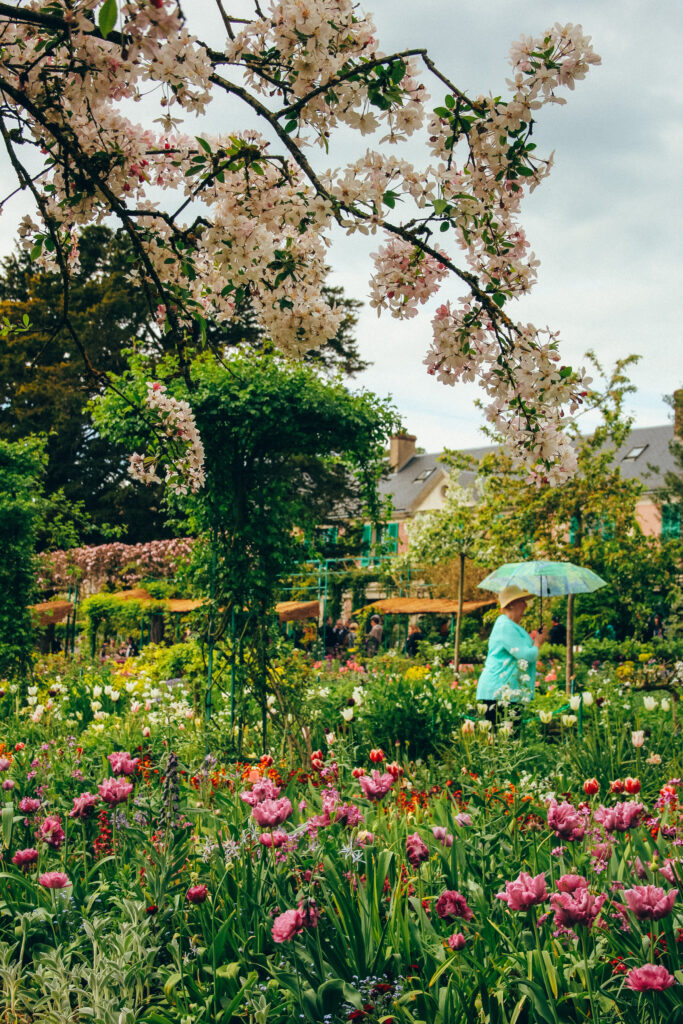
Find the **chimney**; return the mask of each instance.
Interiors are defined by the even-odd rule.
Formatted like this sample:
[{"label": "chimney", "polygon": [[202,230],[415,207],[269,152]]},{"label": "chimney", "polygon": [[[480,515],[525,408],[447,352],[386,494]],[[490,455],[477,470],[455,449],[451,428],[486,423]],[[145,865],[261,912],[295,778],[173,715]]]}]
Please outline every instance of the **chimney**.
[{"label": "chimney", "polygon": [[391,471],[398,471],[414,456],[416,444],[416,436],[404,433],[392,436],[390,440],[390,450],[389,463]]},{"label": "chimney", "polygon": [[[674,424],[674,434],[676,438],[683,441],[683,387],[673,392]],[[393,446],[393,437],[392,444]]]}]

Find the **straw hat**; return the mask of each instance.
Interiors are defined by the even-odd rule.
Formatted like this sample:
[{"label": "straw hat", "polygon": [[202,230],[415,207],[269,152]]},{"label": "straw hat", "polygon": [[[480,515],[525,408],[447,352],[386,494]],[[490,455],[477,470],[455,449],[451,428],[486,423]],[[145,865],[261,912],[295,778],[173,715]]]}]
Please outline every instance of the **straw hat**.
[{"label": "straw hat", "polygon": [[536,596],[529,592],[515,585],[509,585],[501,590],[498,595],[499,603],[501,610],[506,608],[511,603],[522,598],[527,599]]}]

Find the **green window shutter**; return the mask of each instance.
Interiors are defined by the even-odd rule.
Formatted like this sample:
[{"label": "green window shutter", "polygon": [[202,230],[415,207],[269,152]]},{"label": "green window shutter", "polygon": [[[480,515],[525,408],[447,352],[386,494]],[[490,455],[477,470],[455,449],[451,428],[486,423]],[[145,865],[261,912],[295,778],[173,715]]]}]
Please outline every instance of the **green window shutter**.
[{"label": "green window shutter", "polygon": [[338,527],[334,526],[335,527],[330,527],[325,530],[324,540],[326,545],[333,545],[337,543],[338,537]]},{"label": "green window shutter", "polygon": [[399,523],[389,523],[386,531],[387,539],[387,554],[396,554],[398,551],[399,529]]},{"label": "green window shutter", "polygon": [[680,506],[677,504],[664,504],[662,507],[661,530],[661,540],[679,539],[681,533],[681,519]]},{"label": "green window shutter", "polygon": [[577,539],[579,528],[579,521],[578,516],[572,515],[570,522],[569,531],[569,541],[570,545],[574,545]]},{"label": "green window shutter", "polygon": [[363,528],[361,544],[361,556],[360,563],[361,567],[367,567],[370,563],[370,555],[372,540],[372,524],[365,524]]}]

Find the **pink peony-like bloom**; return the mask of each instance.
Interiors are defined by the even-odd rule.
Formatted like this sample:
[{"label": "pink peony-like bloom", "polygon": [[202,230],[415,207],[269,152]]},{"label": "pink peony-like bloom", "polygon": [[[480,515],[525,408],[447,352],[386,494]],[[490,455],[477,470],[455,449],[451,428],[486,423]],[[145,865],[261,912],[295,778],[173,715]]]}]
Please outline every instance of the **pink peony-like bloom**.
[{"label": "pink peony-like bloom", "polygon": [[256,782],[250,791],[243,791],[240,795],[241,800],[253,807],[265,800],[274,800],[278,798],[281,790],[268,778],[263,778]]},{"label": "pink peony-like bloom", "polygon": [[3,756],[0,759],[0,772],[7,771],[11,766],[11,760]]},{"label": "pink peony-like bloom", "polygon": [[362,777],[358,780],[362,790],[366,798],[372,800],[379,800],[391,789],[394,782],[394,776],[388,772],[381,774],[377,769],[373,769],[371,775]]},{"label": "pink peony-like bloom", "polygon": [[408,860],[414,869],[418,868],[422,862],[429,859],[429,851],[417,832],[407,836],[406,843],[406,848]]},{"label": "pink peony-like bloom", "polygon": [[197,905],[201,904],[206,901],[208,894],[208,887],[204,884],[198,884],[188,888],[186,896],[187,900],[191,903]]},{"label": "pink peony-like bloom", "polygon": [[32,848],[28,848],[16,851],[11,861],[18,867],[23,868],[35,863],[38,859],[39,855],[38,850]]},{"label": "pink peony-like bloom", "polygon": [[611,808],[600,806],[596,809],[593,816],[595,821],[602,825],[607,832],[625,832],[639,824],[644,808],[642,804],[630,801],[624,801]]},{"label": "pink peony-like bloom", "polygon": [[675,984],[675,979],[663,965],[647,964],[639,968],[634,968],[629,972],[626,983],[630,989],[637,992],[650,991],[662,991]]},{"label": "pink peony-like bloom", "polygon": [[586,829],[585,820],[570,803],[564,802],[560,804],[553,798],[548,808],[547,818],[549,827],[554,831],[557,836],[572,842],[583,839]]},{"label": "pink peony-like bloom", "polygon": [[263,827],[271,827],[283,823],[293,812],[293,808],[290,800],[286,797],[278,799],[264,799],[253,807],[252,812],[252,816],[259,825]]},{"label": "pink peony-like bloom", "polygon": [[680,881],[683,877],[683,870],[681,870],[681,862],[667,857],[659,868],[659,871],[667,881],[673,884],[680,884]]},{"label": "pink peony-like bloom", "polygon": [[138,756],[132,759],[128,751],[110,753],[108,757],[112,772],[116,775],[131,775],[135,773],[139,760]]},{"label": "pink peony-like bloom", "polygon": [[662,888],[652,885],[644,885],[625,890],[623,895],[629,908],[639,920],[658,920],[671,914],[678,890],[672,888],[667,894]]},{"label": "pink peony-like bloom", "polygon": [[127,782],[121,778],[111,777],[106,779],[98,785],[99,794],[103,801],[111,806],[115,806],[126,801],[133,790],[133,784]]},{"label": "pink peony-like bloom", "polygon": [[38,880],[40,885],[46,888],[55,889],[63,889],[72,884],[65,873],[57,871],[52,871],[39,876]]},{"label": "pink peony-like bloom", "polygon": [[33,813],[39,809],[41,805],[41,801],[37,798],[25,797],[20,800],[19,809],[25,814]]},{"label": "pink peony-like bloom", "polygon": [[437,915],[442,919],[449,919],[455,917],[461,918],[468,921],[473,919],[473,913],[464,896],[456,890],[446,890],[441,895],[437,901],[435,907]]},{"label": "pink peony-like bloom", "polygon": [[433,834],[436,839],[441,842],[444,847],[452,847],[453,843],[453,835],[446,830],[446,828],[438,826],[434,826],[432,829]]},{"label": "pink peony-like bloom", "polygon": [[579,886],[571,892],[566,892],[553,893],[550,897],[550,902],[555,915],[555,922],[557,926],[570,927],[577,925],[584,925],[590,929],[599,913],[607,897],[603,894],[596,896],[590,893],[587,887]]},{"label": "pink peony-like bloom", "polygon": [[521,912],[528,910],[532,907],[545,901],[548,896],[544,872],[534,877],[526,872],[521,872],[516,880],[505,882],[505,893],[497,893],[497,898],[507,903],[510,910]]},{"label": "pink peony-like bloom", "polygon": [[259,837],[259,842],[263,845],[269,847],[278,848],[285,844],[289,835],[284,831],[279,829],[271,833],[270,832],[262,833]]},{"label": "pink peony-like bloom", "polygon": [[291,941],[297,935],[303,931],[304,925],[302,912],[298,908],[285,911],[274,919],[272,931],[273,942],[280,943]]},{"label": "pink peony-like bloom", "polygon": [[65,839],[65,835],[59,817],[54,814],[45,818],[41,824],[36,834],[37,838],[43,841],[48,845],[55,849],[59,849]]},{"label": "pink peony-like bloom", "polygon": [[456,815],[454,819],[457,825],[461,827],[467,827],[471,826],[472,822],[471,815],[465,812],[461,812]]},{"label": "pink peony-like bloom", "polygon": [[461,933],[454,933],[448,937],[447,941],[450,948],[454,951],[460,951],[465,947],[466,943],[465,936]]},{"label": "pink peony-like bloom", "polygon": [[588,889],[588,880],[583,876],[572,874],[567,874],[560,877],[557,883],[557,887],[560,892],[573,893],[580,889]]},{"label": "pink peony-like bloom", "polygon": [[2,789],[6,791],[12,790],[16,786],[15,780],[11,779],[12,778],[8,778],[3,780],[2,785]]},{"label": "pink peony-like bloom", "polygon": [[69,817],[83,819],[89,816],[95,806],[99,803],[100,796],[86,792],[78,796],[73,798],[73,808],[69,813]]}]

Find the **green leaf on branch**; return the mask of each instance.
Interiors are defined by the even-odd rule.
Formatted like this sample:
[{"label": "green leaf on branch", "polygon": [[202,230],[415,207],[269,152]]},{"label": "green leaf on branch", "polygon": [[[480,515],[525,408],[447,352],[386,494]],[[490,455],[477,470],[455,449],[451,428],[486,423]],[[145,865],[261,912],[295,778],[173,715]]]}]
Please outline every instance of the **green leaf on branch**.
[{"label": "green leaf on branch", "polygon": [[118,13],[116,0],[106,0],[101,8],[98,15],[98,25],[102,36],[106,39],[109,34],[115,26]]}]

